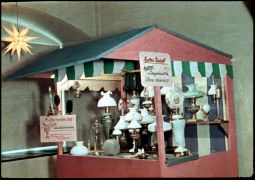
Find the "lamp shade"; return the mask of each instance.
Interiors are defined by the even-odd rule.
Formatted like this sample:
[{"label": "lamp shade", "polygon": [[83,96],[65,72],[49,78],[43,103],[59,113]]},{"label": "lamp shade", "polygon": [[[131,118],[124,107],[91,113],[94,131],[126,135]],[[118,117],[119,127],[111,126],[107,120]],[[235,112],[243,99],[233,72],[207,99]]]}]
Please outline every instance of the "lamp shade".
[{"label": "lamp shade", "polygon": [[129,108],[129,112],[124,116],[125,121],[134,121],[132,120],[141,121],[142,119],[142,117],[140,113],[136,111],[138,110],[135,108]]},{"label": "lamp shade", "polygon": [[202,106],[202,110],[207,113],[210,111],[210,105],[209,104],[205,104]]},{"label": "lamp shade", "polygon": [[132,120],[128,126],[128,129],[138,129],[142,127],[136,120]]},{"label": "lamp shade", "polygon": [[122,130],[127,129],[129,123],[126,121],[125,122],[124,116],[120,116],[120,118],[118,122],[115,126],[114,128],[117,129],[115,128]]},{"label": "lamp shade", "polygon": [[[155,122],[148,125],[148,131],[151,132],[156,132],[157,130],[157,125],[156,120]],[[173,128],[172,127],[170,123],[163,121],[163,130],[164,132],[169,131]]]},{"label": "lamp shade", "polygon": [[121,135],[123,133],[118,129],[116,127],[112,134],[115,135]]},{"label": "lamp shade", "polygon": [[148,114],[148,111],[145,107],[144,109],[140,109],[142,117],[143,117],[141,122],[140,120],[139,123],[141,124],[149,124],[155,122],[156,116],[152,116]]},{"label": "lamp shade", "polygon": [[107,91],[105,94],[102,90],[101,95],[103,96],[98,102],[97,106],[100,107],[104,107],[117,106],[117,104],[115,100],[115,99],[110,96],[112,93],[111,91]]},{"label": "lamp shade", "polygon": [[213,85],[215,84],[211,85],[210,84],[210,89],[208,91],[208,95],[216,95],[216,93],[217,85]]}]

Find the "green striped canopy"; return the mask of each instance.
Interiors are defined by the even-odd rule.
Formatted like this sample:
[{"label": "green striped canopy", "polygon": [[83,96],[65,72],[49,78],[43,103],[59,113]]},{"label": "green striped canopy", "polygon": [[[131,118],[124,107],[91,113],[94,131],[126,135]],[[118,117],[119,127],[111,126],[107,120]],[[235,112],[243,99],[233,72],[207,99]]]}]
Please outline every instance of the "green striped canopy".
[{"label": "green striped canopy", "polygon": [[223,64],[219,64],[207,62],[203,62],[185,61],[171,61],[172,76],[180,76],[182,72],[183,72],[190,76],[194,77],[198,76],[205,77],[210,77],[212,74],[217,78],[225,77],[227,73],[232,79],[233,77],[233,72],[232,65]]},{"label": "green striped canopy", "polygon": [[58,82],[64,79],[66,75],[68,80],[76,80],[81,78],[82,76],[89,77],[99,76],[101,73],[108,74],[120,73],[123,69],[129,70],[130,71],[135,69],[135,61],[125,60],[127,61],[121,60],[113,60],[109,59],[105,60],[101,59],[99,60],[93,61],[71,66],[70,67],[58,69],[53,71],[55,76],[54,80],[56,81],[54,82]]},{"label": "green striped canopy", "polygon": [[[101,59],[99,60],[93,61],[71,66],[64,68],[54,70],[55,78],[55,82],[58,82],[64,79],[66,75],[68,80],[73,80],[80,79],[82,76],[87,77],[91,77],[98,76],[102,73],[107,74],[120,73],[124,69],[129,70],[134,70],[136,61],[125,60],[113,60],[109,59],[105,60]],[[190,76],[193,77],[199,76],[204,77],[210,77],[213,73],[216,78],[226,77],[224,76],[228,75],[233,79],[233,74],[232,65],[220,64],[211,63],[207,62],[182,61],[181,61],[171,61],[172,77],[179,76],[183,73],[185,73]]]}]

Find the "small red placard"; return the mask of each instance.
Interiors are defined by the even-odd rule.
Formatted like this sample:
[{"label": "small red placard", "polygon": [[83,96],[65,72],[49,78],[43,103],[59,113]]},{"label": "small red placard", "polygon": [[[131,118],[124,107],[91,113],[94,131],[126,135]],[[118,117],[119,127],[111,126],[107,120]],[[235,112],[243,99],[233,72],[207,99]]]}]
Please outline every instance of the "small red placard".
[{"label": "small red placard", "polygon": [[53,142],[72,141],[77,141],[77,136],[76,119],[76,115],[57,115],[53,116],[40,116],[40,130],[41,142]]}]

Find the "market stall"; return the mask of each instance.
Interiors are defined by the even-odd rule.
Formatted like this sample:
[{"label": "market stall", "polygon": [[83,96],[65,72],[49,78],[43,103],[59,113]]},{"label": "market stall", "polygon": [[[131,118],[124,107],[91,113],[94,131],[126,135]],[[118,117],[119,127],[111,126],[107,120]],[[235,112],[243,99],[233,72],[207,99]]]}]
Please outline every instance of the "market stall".
[{"label": "market stall", "polygon": [[[106,92],[101,93],[102,97],[109,96],[117,88],[120,93],[116,105],[107,105],[98,103],[96,108],[118,105],[119,113],[117,121],[107,121],[109,112],[107,109],[100,122],[95,121],[95,127],[102,127],[102,133],[104,137],[101,144],[91,146],[87,143],[88,153],[84,155],[76,156],[68,153],[64,155],[61,150],[62,142],[59,142],[59,154],[57,160],[57,177],[188,177],[237,176],[236,135],[235,126],[233,86],[232,82],[233,74],[230,55],[188,38],[175,32],[166,29],[157,25],[137,29],[120,34],[64,48],[51,53],[9,76],[6,80],[13,80],[26,77],[39,77],[54,78],[56,85],[56,91],[61,100],[58,111],[62,115],[66,115],[66,103],[65,92],[71,88],[76,92],[83,91],[87,88],[100,93],[102,87]],[[124,133],[131,139],[126,147],[118,142]],[[121,128],[117,125],[121,120],[128,123],[128,128]],[[122,130],[119,134],[113,130]],[[185,123],[179,128],[181,121]],[[134,84],[129,78],[135,80]],[[150,102],[149,106],[144,102]],[[128,119],[130,113],[132,118]],[[95,132],[95,137],[99,138]]]}]

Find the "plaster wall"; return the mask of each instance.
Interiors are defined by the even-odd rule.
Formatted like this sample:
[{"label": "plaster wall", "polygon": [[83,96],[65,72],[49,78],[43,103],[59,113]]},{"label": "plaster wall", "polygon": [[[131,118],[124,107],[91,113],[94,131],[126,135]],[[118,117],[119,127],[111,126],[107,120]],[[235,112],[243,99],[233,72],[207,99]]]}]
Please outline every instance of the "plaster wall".
[{"label": "plaster wall", "polygon": [[[239,177],[245,177],[253,175],[253,65],[253,20],[242,1],[220,2],[213,1],[203,2],[158,2],[154,1],[132,2],[70,2],[47,2],[43,2],[27,2],[19,3],[20,5],[40,10],[65,21],[78,28],[88,35],[94,38],[104,37],[110,35],[153,24],[158,24],[167,28],[222,51],[233,55],[234,84],[235,106],[235,112],[237,132],[237,137],[239,172]],[[23,80],[9,82],[2,82],[1,109],[2,114],[1,129],[1,140],[2,151],[28,145],[33,145],[33,140],[27,138],[27,132],[32,130],[26,128],[28,124],[33,125],[34,119],[42,114],[45,114],[48,108],[48,99],[47,94],[39,84],[46,86],[52,83],[48,81],[38,82]],[[1,171],[3,177],[32,177],[36,174],[41,177],[54,177],[54,174],[50,173],[53,167],[49,165],[46,158],[38,158],[19,161],[2,163]],[[1,67],[3,76],[10,71],[20,67],[27,62],[17,62],[16,58],[11,59],[2,53]],[[38,45],[33,47],[33,51],[35,55],[40,55],[52,50],[52,47],[47,47]],[[35,169],[30,167],[36,166],[40,162],[44,168],[39,168]],[[24,130],[20,132],[19,137],[15,136],[15,132],[20,128]],[[27,61],[31,58],[27,56]],[[245,120],[242,118],[245,114]],[[33,107],[37,108],[36,112]]]}]

